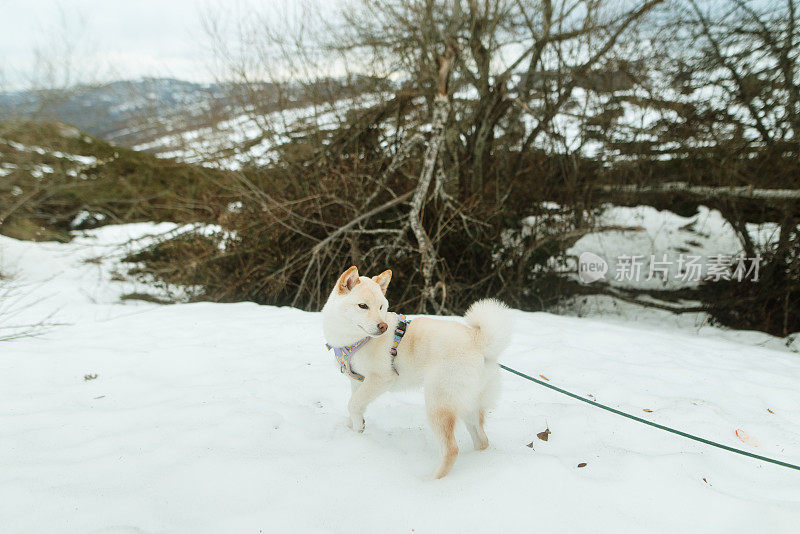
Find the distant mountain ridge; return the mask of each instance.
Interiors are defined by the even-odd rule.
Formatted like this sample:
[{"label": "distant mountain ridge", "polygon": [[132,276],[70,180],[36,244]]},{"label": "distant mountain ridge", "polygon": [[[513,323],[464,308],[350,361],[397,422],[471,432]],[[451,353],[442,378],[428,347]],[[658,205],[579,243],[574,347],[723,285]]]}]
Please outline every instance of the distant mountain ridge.
[{"label": "distant mountain ridge", "polygon": [[197,116],[219,106],[226,106],[228,102],[228,88],[221,84],[203,84],[168,78],[145,78],[140,80],[122,80],[99,85],[77,87],[68,91],[44,91],[28,90],[0,92],[0,120],[37,118],[59,121],[74,125],[93,135],[121,145],[132,145],[150,136],[140,119],[144,116],[167,120],[171,117],[188,117]]},{"label": "distant mountain ridge", "polygon": [[[204,84],[169,78],[144,78],[140,80],[124,80],[52,91],[28,90],[0,92],[0,121],[19,119],[51,122],[55,121],[71,124],[90,134],[114,144],[129,147],[141,145],[169,134],[211,126],[245,113],[268,113],[281,108],[291,108],[307,105],[324,94],[351,94],[379,88],[388,89],[392,87],[385,82],[364,76],[352,75],[347,78],[321,78],[312,82],[290,82],[279,85],[268,82],[250,82],[245,86],[233,82]],[[257,101],[257,109],[252,106]]]}]

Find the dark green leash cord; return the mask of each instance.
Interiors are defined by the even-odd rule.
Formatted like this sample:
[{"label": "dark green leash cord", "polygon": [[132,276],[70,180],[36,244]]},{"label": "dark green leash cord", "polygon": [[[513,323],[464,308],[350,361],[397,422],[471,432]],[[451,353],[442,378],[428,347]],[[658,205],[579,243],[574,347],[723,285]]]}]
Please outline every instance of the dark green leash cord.
[{"label": "dark green leash cord", "polygon": [[613,413],[633,420],[683,437],[709,445],[732,452],[760,460],[796,470],[800,470],[800,466],[751,453],[740,449],[735,448],[665,426],[644,419],[621,411],[580,396],[530,376],[526,374],[499,363],[499,365],[502,369],[538,384],[573,398]]}]

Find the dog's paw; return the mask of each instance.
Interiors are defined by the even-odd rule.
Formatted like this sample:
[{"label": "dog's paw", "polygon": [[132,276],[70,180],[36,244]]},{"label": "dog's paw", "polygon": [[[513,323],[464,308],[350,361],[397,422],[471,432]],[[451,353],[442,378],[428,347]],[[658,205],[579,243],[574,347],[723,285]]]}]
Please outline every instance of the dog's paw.
[{"label": "dog's paw", "polygon": [[365,421],[363,417],[357,416],[356,417],[352,417],[348,419],[347,423],[347,427],[359,433],[363,433],[365,426]]}]

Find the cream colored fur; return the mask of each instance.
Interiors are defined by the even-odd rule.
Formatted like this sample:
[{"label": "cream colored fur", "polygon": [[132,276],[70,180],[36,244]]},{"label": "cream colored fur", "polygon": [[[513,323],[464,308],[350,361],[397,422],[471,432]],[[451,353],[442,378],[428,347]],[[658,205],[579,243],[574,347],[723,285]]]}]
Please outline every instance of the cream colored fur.
[{"label": "cream colored fur", "polygon": [[[493,405],[499,392],[499,376],[498,357],[508,344],[511,332],[510,314],[507,307],[498,301],[490,299],[475,302],[464,316],[468,326],[457,322],[430,318],[417,318],[411,322],[399,346],[395,362],[398,374],[392,371],[390,349],[398,319],[396,314],[389,311],[385,293],[391,278],[391,270],[372,278],[359,276],[356,267],[350,267],[339,279],[322,311],[323,329],[327,343],[333,346],[351,345],[367,335],[373,338],[353,355],[352,368],[366,378],[363,382],[351,381],[352,393],[348,406],[350,427],[360,433],[364,430],[364,413],[369,403],[388,390],[423,387],[428,418],[441,447],[441,461],[432,476],[440,479],[451,470],[458,453],[454,430],[457,418],[464,422],[472,438],[475,449],[482,450],[488,448],[489,442],[484,430],[486,412]],[[363,310],[358,304],[366,304],[368,308]],[[380,333],[382,322],[386,330]]]}]

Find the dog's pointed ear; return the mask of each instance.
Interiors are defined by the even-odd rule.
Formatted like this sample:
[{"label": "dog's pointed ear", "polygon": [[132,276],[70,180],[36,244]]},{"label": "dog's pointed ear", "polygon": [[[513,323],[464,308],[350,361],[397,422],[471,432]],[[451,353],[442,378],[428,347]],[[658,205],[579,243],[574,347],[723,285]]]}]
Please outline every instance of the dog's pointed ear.
[{"label": "dog's pointed ear", "polygon": [[384,295],[385,295],[392,276],[392,270],[385,270],[385,271],[376,276],[372,277],[372,280],[376,282],[380,287]]},{"label": "dog's pointed ear", "polygon": [[356,266],[352,266],[341,275],[337,283],[337,289],[339,294],[345,294],[352,290],[354,286],[360,283],[358,270],[357,270]]}]

